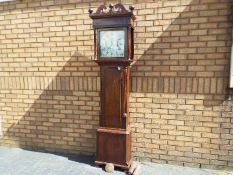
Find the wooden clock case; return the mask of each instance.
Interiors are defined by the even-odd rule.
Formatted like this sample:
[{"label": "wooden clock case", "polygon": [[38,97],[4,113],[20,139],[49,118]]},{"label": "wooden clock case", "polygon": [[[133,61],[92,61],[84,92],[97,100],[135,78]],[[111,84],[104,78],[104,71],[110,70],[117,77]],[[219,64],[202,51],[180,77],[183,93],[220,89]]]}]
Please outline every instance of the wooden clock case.
[{"label": "wooden clock case", "polygon": [[[130,7],[130,11],[126,10],[122,4],[117,4],[115,5],[109,5],[109,11],[105,5],[100,6],[94,14],[92,10],[89,10],[90,16],[93,20],[95,53],[95,61],[100,65],[101,91],[101,103],[100,126],[97,130],[97,142],[96,159],[95,163],[98,165],[104,165],[107,163],[112,163],[116,166],[125,169],[129,169],[131,162],[131,134],[129,124],[129,101],[128,103],[129,96],[130,80],[129,82],[130,72],[130,65],[133,59],[134,42],[133,35],[134,30],[133,25],[135,18],[133,14],[133,7]],[[123,56],[119,57],[116,56],[106,57],[101,56],[100,43],[100,31],[113,31],[118,30],[124,31],[125,40],[124,41],[124,52]]]}]

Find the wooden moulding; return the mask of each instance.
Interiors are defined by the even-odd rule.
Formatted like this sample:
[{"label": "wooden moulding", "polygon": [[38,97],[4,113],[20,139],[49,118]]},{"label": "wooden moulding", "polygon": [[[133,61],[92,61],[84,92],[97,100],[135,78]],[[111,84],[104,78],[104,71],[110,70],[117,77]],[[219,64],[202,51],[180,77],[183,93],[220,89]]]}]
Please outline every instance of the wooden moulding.
[{"label": "wooden moulding", "polygon": [[102,18],[106,18],[121,17],[121,16],[123,17],[128,16],[134,19],[135,19],[135,16],[133,14],[134,7],[132,6],[129,7],[129,10],[131,11],[126,10],[124,6],[120,3],[114,5],[110,4],[108,9],[106,5],[101,5],[94,14],[92,9],[89,9],[88,11],[89,13],[91,18],[94,19]]},{"label": "wooden moulding", "polygon": [[121,129],[110,128],[100,127],[102,128],[98,128],[97,131],[98,132],[103,132],[117,134],[130,134],[130,129],[124,130],[126,129],[123,129],[119,130]]},{"label": "wooden moulding", "polygon": [[115,59],[110,59],[112,60],[108,59],[103,59],[99,60],[95,60],[96,63],[100,65],[109,65],[122,66],[120,65],[125,66],[130,66],[133,61],[131,60],[123,60],[123,59],[121,60],[117,59],[119,60]]}]

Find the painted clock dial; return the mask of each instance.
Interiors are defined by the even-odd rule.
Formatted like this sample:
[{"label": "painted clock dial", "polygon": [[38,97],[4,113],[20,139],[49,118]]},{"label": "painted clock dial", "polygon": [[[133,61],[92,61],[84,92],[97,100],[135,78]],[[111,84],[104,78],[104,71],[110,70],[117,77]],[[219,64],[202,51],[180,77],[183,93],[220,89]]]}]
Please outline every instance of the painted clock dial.
[{"label": "painted clock dial", "polygon": [[100,31],[100,56],[103,57],[124,57],[125,49],[125,31],[123,30],[114,30],[110,31],[102,30],[104,31]]}]

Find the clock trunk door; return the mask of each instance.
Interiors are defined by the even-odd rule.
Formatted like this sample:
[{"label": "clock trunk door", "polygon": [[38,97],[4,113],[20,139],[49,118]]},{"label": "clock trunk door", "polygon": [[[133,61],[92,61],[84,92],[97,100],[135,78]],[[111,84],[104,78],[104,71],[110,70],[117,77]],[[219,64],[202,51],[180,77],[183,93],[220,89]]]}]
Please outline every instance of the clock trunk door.
[{"label": "clock trunk door", "polygon": [[121,112],[121,108],[122,78],[122,72],[120,67],[116,66],[102,66],[101,70],[102,86],[101,84],[102,90],[102,97],[103,97],[101,106],[102,108],[102,117],[100,123],[103,127],[117,128],[121,128],[121,116],[122,116]]}]

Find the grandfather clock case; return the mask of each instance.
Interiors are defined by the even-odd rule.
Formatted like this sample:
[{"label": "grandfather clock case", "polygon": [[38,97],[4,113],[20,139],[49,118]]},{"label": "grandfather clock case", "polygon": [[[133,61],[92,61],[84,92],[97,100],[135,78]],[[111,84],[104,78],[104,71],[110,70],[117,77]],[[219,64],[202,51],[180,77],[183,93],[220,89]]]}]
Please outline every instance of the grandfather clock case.
[{"label": "grandfather clock case", "polygon": [[129,124],[129,93],[130,83],[129,79],[130,75],[130,66],[133,60],[134,44],[133,34],[134,32],[133,25],[135,18],[133,14],[134,7],[129,7],[129,11],[121,4],[112,5],[110,4],[108,8],[104,5],[99,7],[94,14],[93,10],[89,9],[90,16],[93,20],[95,55],[95,60],[100,67],[101,93],[101,98],[100,126],[97,130],[97,142],[96,159],[95,163],[98,165],[104,165],[107,163],[112,163],[117,167],[128,169],[131,163],[131,134]]}]

